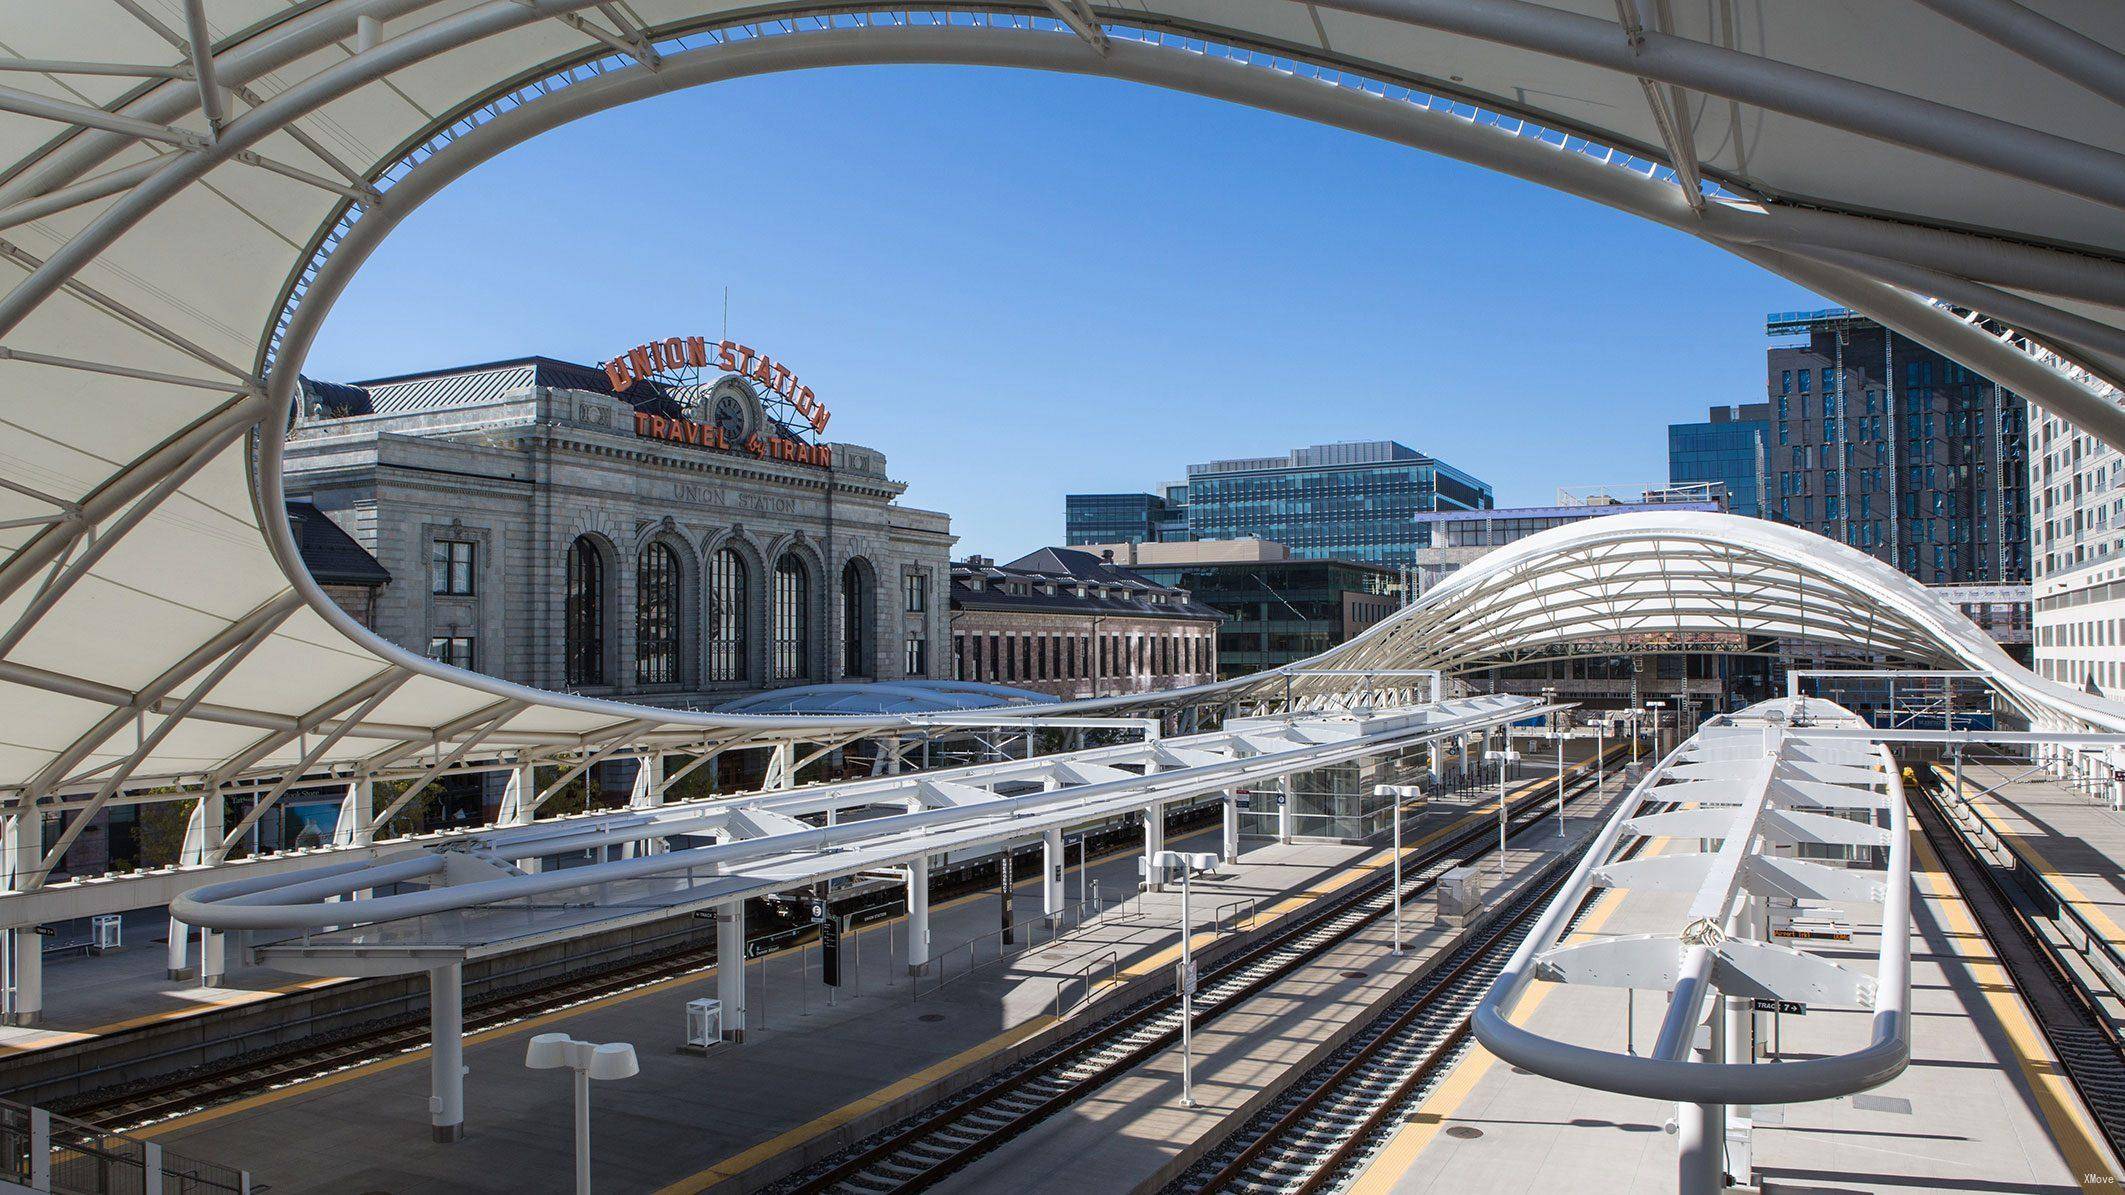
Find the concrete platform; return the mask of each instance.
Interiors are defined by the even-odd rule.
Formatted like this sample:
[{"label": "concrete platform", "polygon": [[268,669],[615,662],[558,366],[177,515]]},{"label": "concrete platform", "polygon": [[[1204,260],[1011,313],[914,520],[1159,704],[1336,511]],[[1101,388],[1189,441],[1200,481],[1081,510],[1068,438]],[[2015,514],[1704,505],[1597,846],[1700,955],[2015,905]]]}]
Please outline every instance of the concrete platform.
[{"label": "concrete platform", "polygon": [[125,913],[121,948],[101,955],[71,952],[51,954],[44,962],[45,1008],[36,1027],[0,1026],[0,1058],[155,1023],[208,1014],[236,1003],[248,1003],[291,992],[310,991],[344,982],[249,965],[234,948],[225,952],[226,970],[219,984],[204,988],[196,977],[199,954],[195,931],[189,958],[194,978],[168,979],[168,915],[161,909]]},{"label": "concrete platform", "polygon": [[2125,949],[2125,858],[2125,813],[2114,812],[2102,801],[2022,762],[1982,763],[1966,760],[1963,770],[1964,792],[2023,863],[2042,873],[2064,899],[2078,908],[2093,929],[2121,951]]},{"label": "concrete platform", "polygon": [[[1430,965],[1465,937],[1466,930],[1437,921],[1435,903],[1426,898],[1405,907],[1405,953],[1393,955],[1390,923],[1376,924],[1196,1032],[1194,1040],[1194,1108],[1181,1107],[1181,1051],[1170,1049],[957,1173],[934,1188],[943,1195],[977,1195],[1004,1190],[1055,1195],[1159,1190],[1280,1094],[1282,1090],[1390,1004]],[[1587,840],[1605,820],[1610,809],[1581,802],[1559,838],[1556,821],[1546,818],[1512,840],[1503,878],[1489,892],[1499,902],[1517,892],[1560,854]],[[1488,859],[1482,867],[1487,878],[1496,876]]]},{"label": "concrete platform", "polygon": [[[2045,1193],[2114,1188],[2119,1170],[1930,848],[1914,829],[1913,1032],[1914,1059],[1904,1075],[1875,1091],[1826,1103],[1759,1108],[1754,1142],[1756,1171],[1766,1193],[1932,1191]],[[1477,1045],[1389,1141],[1350,1190],[1366,1195],[1564,1190],[1595,1192],[1673,1191],[1676,1180],[1675,1138],[1663,1130],[1675,1113],[1672,1105],[1578,1088],[1505,1067]],[[1538,984],[1516,1019],[1547,1036],[1617,1049],[1625,1039],[1625,995],[1620,990]],[[1786,1057],[1841,1052],[1864,1040],[1866,1016],[1858,1012],[1817,1010],[1779,1019],[1776,1044]],[[1645,933],[1659,924],[1659,902],[1679,898],[1610,893],[1582,921],[1580,935]],[[1663,998],[1642,992],[1635,1021],[1641,1047],[1656,1028]],[[1856,926],[1850,953],[1863,967],[1875,952],[1875,936]]]},{"label": "concrete platform", "polygon": [[[1178,952],[1177,893],[1151,894],[1134,911],[1107,916],[1060,939],[961,978],[958,944],[986,936],[998,924],[998,897],[990,892],[933,907],[934,955],[953,966],[949,983],[916,999],[891,950],[898,924],[882,922],[850,936],[848,973],[862,985],[825,1004],[813,948],[750,962],[748,1041],[701,1056],[680,1052],[686,1001],[715,993],[712,970],[686,976],[467,1038],[467,1137],[453,1146],[429,1142],[427,1051],[417,1051],[165,1124],[148,1134],[190,1154],[241,1164],[281,1195],[330,1191],[450,1192],[561,1189],[572,1164],[567,1078],[522,1067],[523,1042],[533,1032],[560,1030],[588,1040],[633,1042],[643,1073],[593,1092],[598,1183],[603,1189],[693,1191],[724,1183],[753,1186],[870,1130],[879,1119],[913,1111],[947,1081],[985,1073],[1050,1026],[1056,984],[1112,951],[1123,976],[1162,976]],[[1260,903],[1257,927],[1306,906],[1387,862],[1383,849],[1338,845],[1253,845],[1226,878],[1195,886],[1199,910],[1250,898]],[[1094,861],[1092,874],[1109,895],[1134,889],[1138,855]],[[1039,918],[1037,878],[1020,885],[1015,908],[1023,933]],[[1440,824],[1473,813],[1448,805],[1431,816]],[[1189,836],[1198,847],[1214,844],[1215,831]]]}]

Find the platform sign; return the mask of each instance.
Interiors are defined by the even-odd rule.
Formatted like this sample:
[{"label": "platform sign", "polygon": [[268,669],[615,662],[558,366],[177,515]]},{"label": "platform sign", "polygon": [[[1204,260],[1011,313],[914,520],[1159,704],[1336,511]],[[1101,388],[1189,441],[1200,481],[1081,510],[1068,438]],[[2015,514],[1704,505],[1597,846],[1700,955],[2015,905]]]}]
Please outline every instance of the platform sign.
[{"label": "platform sign", "polygon": [[1777,939],[1832,941],[1851,941],[1852,933],[1849,923],[1835,917],[1797,915],[1791,912],[1781,913],[1774,911],[1771,924],[1772,938]]},{"label": "platform sign", "polygon": [[1806,1003],[1759,997],[1752,1000],[1753,1010],[1759,1012],[1768,1012],[1793,1015],[1806,1015],[1808,1008]]},{"label": "platform sign", "polygon": [[1185,964],[1175,963],[1178,990],[1184,994],[1192,994],[1197,990],[1199,974],[1197,966],[1192,960]]},{"label": "platform sign", "polygon": [[827,902],[823,899],[814,898],[807,901],[807,908],[810,920],[815,924],[826,924],[829,919],[829,912]]},{"label": "platform sign", "polygon": [[819,938],[821,949],[821,977],[824,985],[838,988],[841,983],[841,943],[844,930],[841,918],[830,918],[820,923]]}]

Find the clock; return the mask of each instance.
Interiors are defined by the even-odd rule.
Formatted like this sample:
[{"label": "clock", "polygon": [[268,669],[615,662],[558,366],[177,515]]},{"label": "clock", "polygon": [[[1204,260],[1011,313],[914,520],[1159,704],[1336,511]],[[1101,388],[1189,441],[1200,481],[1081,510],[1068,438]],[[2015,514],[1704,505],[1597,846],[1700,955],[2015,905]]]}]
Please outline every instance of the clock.
[{"label": "clock", "polygon": [[750,384],[738,376],[730,375],[722,378],[711,388],[701,405],[703,420],[718,428],[732,445],[739,444],[760,431],[765,421],[764,409]]}]

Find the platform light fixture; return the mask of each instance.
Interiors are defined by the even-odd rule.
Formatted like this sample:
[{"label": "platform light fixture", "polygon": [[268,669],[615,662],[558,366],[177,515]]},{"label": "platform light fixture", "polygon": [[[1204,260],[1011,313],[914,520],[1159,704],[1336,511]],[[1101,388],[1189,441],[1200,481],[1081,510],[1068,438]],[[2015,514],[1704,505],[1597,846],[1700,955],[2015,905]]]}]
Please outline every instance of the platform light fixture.
[{"label": "platform light fixture", "polygon": [[530,1069],[571,1069],[574,1074],[575,1187],[577,1195],[591,1195],[589,1093],[591,1080],[613,1080],[631,1077],[640,1071],[634,1047],[628,1043],[594,1043],[573,1039],[560,1032],[534,1035],[527,1043],[525,1065]]},{"label": "platform light fixture", "polygon": [[1159,851],[1150,859],[1152,869],[1179,869],[1181,876],[1182,893],[1181,908],[1181,953],[1177,982],[1182,1001],[1183,1089],[1180,1103],[1184,1107],[1195,1107],[1192,1092],[1192,1038],[1193,996],[1196,985],[1196,975],[1192,954],[1192,924],[1190,890],[1190,877],[1197,871],[1211,871],[1219,863],[1219,856],[1213,853]]}]

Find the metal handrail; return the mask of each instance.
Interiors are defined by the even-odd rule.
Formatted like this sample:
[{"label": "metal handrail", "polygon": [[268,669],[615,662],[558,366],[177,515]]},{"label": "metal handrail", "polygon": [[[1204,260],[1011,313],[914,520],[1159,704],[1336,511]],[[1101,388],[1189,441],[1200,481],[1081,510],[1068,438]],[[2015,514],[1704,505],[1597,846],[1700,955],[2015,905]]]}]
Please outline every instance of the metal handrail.
[{"label": "metal handrail", "polygon": [[1069,1008],[1074,1010],[1078,1005],[1090,1001],[1093,993],[1093,974],[1102,963],[1107,965],[1109,986],[1118,983],[1118,952],[1110,950],[1087,962],[1071,974],[1060,977],[1056,983],[1054,999],[1054,1017],[1059,1020],[1064,1014],[1063,994],[1071,983],[1078,982],[1084,985],[1084,994],[1081,999],[1071,1002]]},{"label": "metal handrail", "polygon": [[1747,1062],[1697,1062],[1676,1058],[1628,1055],[1551,1039],[1511,1023],[1510,1013],[1537,974],[1536,957],[1559,940],[1582,899],[1593,889],[1593,873],[1609,858],[1635,816],[1693,739],[1678,744],[1649,774],[1603,829],[1547,911],[1518,949],[1470,1018],[1477,1037],[1488,1050],[1514,1065],[1573,1085],[1683,1104],[1779,1104],[1825,1100],[1876,1086],[1900,1074],[1909,1061],[1910,838],[1902,779],[1886,748],[1877,748],[1888,789],[1889,856],[1882,904],[1880,946],[1875,981],[1876,1001],[1867,1045],[1847,1053],[1768,1066]]},{"label": "metal handrail", "polygon": [[[1013,931],[1023,928],[1027,931],[1024,944],[1005,943],[1000,940],[1005,931],[1001,927],[969,939],[931,957],[930,962],[936,964],[938,982],[925,993],[917,976],[911,988],[911,1000],[920,1000],[927,994],[934,994],[953,980],[949,973],[948,961],[961,951],[968,951],[968,964],[959,974],[958,978],[963,978],[986,966],[992,966],[1008,958],[1026,953],[1039,944],[1038,931],[1048,919],[1040,917],[1012,926]],[[1081,929],[1085,922],[1084,905],[1079,902],[1066,902],[1059,917],[1052,923],[1049,943],[1059,940],[1065,931],[1071,908],[1076,908],[1078,917],[1077,924]],[[975,961],[978,947],[993,938],[997,940],[997,954],[986,963]]]},{"label": "metal handrail", "polygon": [[1252,928],[1259,906],[1259,900],[1255,898],[1241,898],[1218,905],[1213,911],[1211,923],[1214,932],[1225,933],[1225,913],[1226,909],[1245,908],[1244,927],[1240,917],[1236,915],[1233,920],[1231,932],[1239,932],[1243,928]]}]

